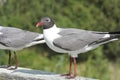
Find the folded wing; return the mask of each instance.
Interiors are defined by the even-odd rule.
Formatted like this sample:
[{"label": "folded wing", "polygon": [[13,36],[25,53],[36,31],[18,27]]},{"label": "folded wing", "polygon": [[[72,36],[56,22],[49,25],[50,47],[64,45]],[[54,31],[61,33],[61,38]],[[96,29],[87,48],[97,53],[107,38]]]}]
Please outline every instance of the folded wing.
[{"label": "folded wing", "polygon": [[105,42],[110,40],[110,35],[106,32],[98,32],[90,31],[75,29],[63,29],[63,31],[62,29],[60,33],[59,33],[62,37],[55,39],[53,42],[54,45],[65,50],[74,51],[84,48],[85,46],[94,45],[98,45]]}]

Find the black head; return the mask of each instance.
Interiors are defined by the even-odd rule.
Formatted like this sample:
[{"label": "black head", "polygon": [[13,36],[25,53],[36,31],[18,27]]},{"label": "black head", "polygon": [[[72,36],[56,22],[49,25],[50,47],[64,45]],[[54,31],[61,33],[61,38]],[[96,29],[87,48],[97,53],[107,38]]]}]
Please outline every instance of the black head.
[{"label": "black head", "polygon": [[47,29],[52,27],[54,25],[54,21],[49,17],[43,17],[40,22],[37,23],[36,27],[43,26],[43,29]]}]

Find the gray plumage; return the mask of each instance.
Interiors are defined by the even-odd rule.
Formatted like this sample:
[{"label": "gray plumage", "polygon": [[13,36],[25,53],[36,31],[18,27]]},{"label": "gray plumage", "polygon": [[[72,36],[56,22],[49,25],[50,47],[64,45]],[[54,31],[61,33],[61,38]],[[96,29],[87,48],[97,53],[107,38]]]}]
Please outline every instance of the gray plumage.
[{"label": "gray plumage", "polygon": [[[36,44],[31,44],[32,43],[39,41],[39,38],[36,38],[41,35],[41,34],[33,32],[27,31],[21,29],[8,27],[1,27],[0,25],[0,46],[1,44],[0,48],[3,49],[1,48],[8,49],[17,49],[15,50],[19,49],[18,50],[20,49],[34,45]],[[29,45],[30,43],[31,45]]]},{"label": "gray plumage", "polygon": [[83,48],[88,45],[88,46],[92,45],[96,45],[97,44],[98,45],[104,41],[104,42],[109,40],[106,40],[109,38],[104,38],[104,36],[108,33],[106,32],[101,32],[89,31],[77,29],[71,29],[73,28],[69,29],[71,28],[67,29],[63,29],[57,34],[60,34],[62,37],[55,39],[53,42],[54,45],[60,48],[71,51],[75,51],[80,49]]}]

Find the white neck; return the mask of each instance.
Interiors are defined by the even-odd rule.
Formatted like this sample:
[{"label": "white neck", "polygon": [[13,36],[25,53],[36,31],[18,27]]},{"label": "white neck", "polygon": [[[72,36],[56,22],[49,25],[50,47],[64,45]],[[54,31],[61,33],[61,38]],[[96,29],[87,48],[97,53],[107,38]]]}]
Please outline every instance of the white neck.
[{"label": "white neck", "polygon": [[53,33],[51,34],[58,33],[60,31],[58,27],[57,29],[57,26],[54,24],[51,28],[47,29],[44,29],[43,32],[44,34],[48,33],[47,34]]},{"label": "white neck", "polygon": [[54,26],[48,29],[44,29],[43,31],[44,39],[48,41],[47,42],[51,41],[50,42],[54,40],[56,38],[60,37],[60,35],[58,33],[60,32],[60,28],[57,28],[55,24],[54,25]]}]

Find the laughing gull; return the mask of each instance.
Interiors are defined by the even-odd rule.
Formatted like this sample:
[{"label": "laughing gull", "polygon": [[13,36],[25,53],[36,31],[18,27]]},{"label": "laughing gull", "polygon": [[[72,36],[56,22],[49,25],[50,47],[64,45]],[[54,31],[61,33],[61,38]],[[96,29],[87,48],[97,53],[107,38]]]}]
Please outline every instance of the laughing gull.
[{"label": "laughing gull", "polygon": [[[100,45],[116,40],[118,40],[120,37],[120,32],[104,32],[90,31],[78,29],[70,28],[58,28],[55,24],[53,20],[49,17],[46,17],[42,18],[40,22],[37,23],[36,27],[43,26],[43,36],[46,42],[46,43],[49,47],[50,48],[55,51],[61,53],[68,53],[70,56],[70,64],[69,73],[65,75],[69,78],[73,78],[76,77],[77,73],[76,66],[76,59],[78,56],[78,54],[89,51],[90,50],[94,49]],[[72,61],[74,64],[74,74],[72,77]]]},{"label": "laughing gull", "polygon": [[[6,27],[0,26],[0,49],[4,49],[8,50],[9,56],[7,68],[8,66],[8,69],[16,69],[18,67],[18,63],[16,53],[16,51],[21,50],[24,48],[25,48],[38,44],[45,43],[45,40],[43,38],[43,34],[36,33],[34,32],[26,31],[21,29],[9,27]],[[13,51],[14,51],[14,55],[15,63],[16,63],[15,68],[10,68],[11,57],[11,53],[10,50]]]}]

